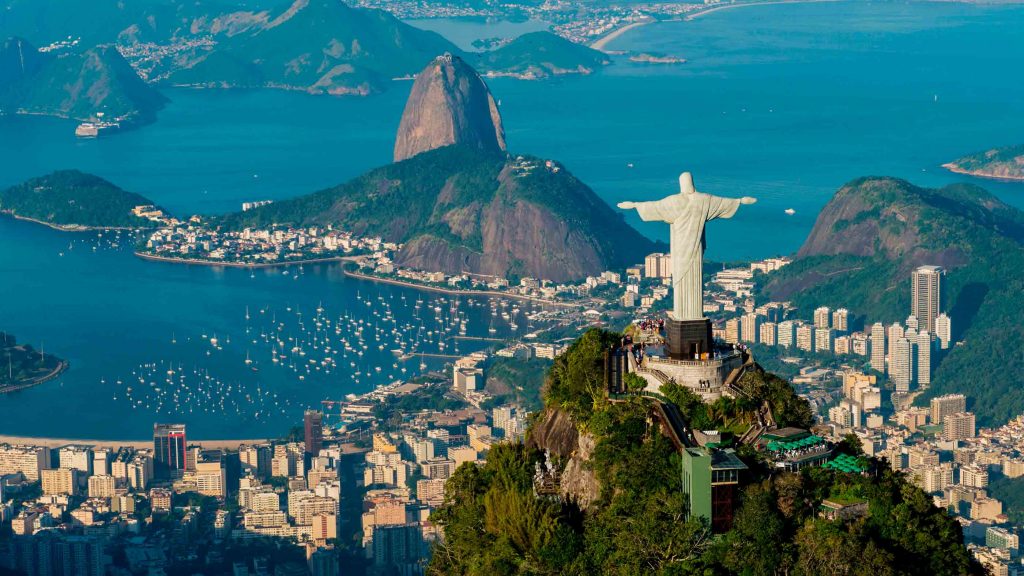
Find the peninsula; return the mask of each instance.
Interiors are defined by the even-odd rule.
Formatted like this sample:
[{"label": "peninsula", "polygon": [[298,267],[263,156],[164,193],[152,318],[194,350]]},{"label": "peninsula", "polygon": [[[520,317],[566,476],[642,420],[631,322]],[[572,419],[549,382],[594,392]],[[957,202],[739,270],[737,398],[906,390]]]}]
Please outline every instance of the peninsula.
[{"label": "peninsula", "polygon": [[479,58],[477,67],[488,77],[504,76],[530,80],[573,74],[589,74],[610,63],[608,56],[602,52],[571,41],[547,31],[539,31],[522,35],[503,46],[492,51],[483,53]]},{"label": "peninsula", "polygon": [[64,372],[69,366],[68,362],[51,355],[46,354],[42,351],[36,351],[32,346],[24,344],[19,345],[13,335],[0,331],[0,359],[4,362],[0,372],[0,393],[8,393],[34,386],[55,378]]},{"label": "peninsula", "polygon": [[74,170],[65,170],[29,180],[19,185],[0,191],[0,213],[20,219],[36,222],[62,231],[79,231],[109,229],[124,229],[129,230],[155,228],[168,218],[163,211],[143,196],[126,191],[99,177]]},{"label": "peninsula", "polygon": [[1024,144],[1020,145],[996,148],[962,157],[951,162],[942,165],[943,167],[953,172],[983,178],[1011,181],[1024,181]]},{"label": "peninsula", "polygon": [[481,77],[459,57],[447,53],[435,59],[420,73],[412,90],[396,138],[395,163],[371,171],[345,184],[303,196],[224,216],[215,224],[232,233],[279,227],[334,229],[400,246],[386,265],[453,275],[471,274],[502,278],[511,276],[547,279],[557,283],[599,275],[604,271],[631,264],[655,249],[655,244],[642,236],[586,186],[555,161],[506,152],[500,115]]}]

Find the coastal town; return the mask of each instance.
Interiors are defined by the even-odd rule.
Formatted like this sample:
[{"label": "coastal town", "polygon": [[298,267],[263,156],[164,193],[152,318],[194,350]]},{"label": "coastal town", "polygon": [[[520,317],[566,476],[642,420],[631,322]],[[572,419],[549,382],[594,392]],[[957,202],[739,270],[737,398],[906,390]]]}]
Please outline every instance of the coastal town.
[{"label": "coastal town", "polygon": [[[465,462],[481,466],[494,444],[521,439],[538,401],[496,394],[490,380],[496,363],[551,362],[565,351],[565,345],[542,340],[509,340],[457,359],[443,368],[306,410],[302,424],[280,440],[217,443],[208,448],[187,434],[186,424],[155,424],[152,448],[144,443],[33,444],[25,440],[0,446],[0,517],[11,534],[0,554],[12,569],[23,568],[43,550],[66,550],[68,561],[88,563],[88,574],[176,571],[184,566],[229,567],[234,574],[277,573],[289,566],[316,574],[339,574],[339,565],[357,565],[373,573],[423,573],[432,545],[445,537],[430,515],[444,501],[445,481]],[[817,309],[806,322],[789,302],[756,302],[756,283],[786,267],[788,258],[772,258],[713,273],[706,285],[705,312],[715,318],[712,332],[721,345],[751,359],[776,347],[791,355],[780,360],[795,367],[794,387],[815,409],[817,422],[810,430],[774,429],[762,422],[735,432],[737,438],[756,447],[770,465],[792,470],[821,465],[848,472],[865,473],[864,464],[835,450],[855,438],[857,450],[903,472],[960,522],[972,555],[996,574],[1018,574],[1018,531],[999,496],[989,490],[990,483],[1024,476],[1023,416],[996,428],[980,428],[964,394],[943,395],[915,407],[913,399],[927,388],[932,355],[951,345],[947,318],[938,304],[945,272],[936,266],[913,271],[914,309],[908,322],[866,332],[855,331],[846,309]],[[607,272],[570,289],[532,278],[480,287],[541,298],[584,298],[592,313],[576,330],[618,323],[637,339],[656,342],[663,327],[651,319],[669,294],[670,256],[659,252],[620,272]],[[330,238],[349,249],[367,248],[366,273],[427,285],[456,286],[467,279],[398,269],[370,243],[344,234],[315,230],[212,238],[155,232],[156,238],[181,238],[204,257],[224,246],[223,255],[278,254],[277,246],[300,249]],[[656,389],[666,382],[655,348],[645,347],[631,367]],[[858,501],[833,502],[829,514],[859,515]],[[558,488],[553,470],[538,470],[537,490]],[[711,454],[723,432],[699,433]],[[606,384],[613,393],[625,386],[612,375]],[[821,366],[832,355],[838,360],[834,368]],[[540,381],[520,383],[539,390]],[[715,389],[696,390],[707,398]]]},{"label": "coastal town", "polygon": [[553,32],[571,41],[601,49],[604,43],[631,27],[657,21],[686,19],[707,11],[725,6],[739,6],[758,2],[734,2],[713,0],[700,3],[649,2],[632,4],[595,4],[573,0],[563,0],[538,3],[503,3],[489,2],[471,5],[455,5],[448,3],[417,2],[404,0],[396,2],[377,0],[360,0],[359,6],[386,10],[403,19],[472,18],[485,18],[508,19],[515,21],[536,20],[551,23]]},{"label": "coastal town", "polygon": [[11,3],[0,18],[0,142],[6,142],[0,212],[3,311],[0,329],[0,576],[475,576],[550,575],[1024,576],[1019,539],[1024,529],[1024,309],[1019,302],[1024,280],[1023,145],[1012,140],[1024,116],[1007,64],[1024,61],[1024,3],[835,3],[830,0],[705,0],[639,3],[346,0],[112,3],[35,0]]}]

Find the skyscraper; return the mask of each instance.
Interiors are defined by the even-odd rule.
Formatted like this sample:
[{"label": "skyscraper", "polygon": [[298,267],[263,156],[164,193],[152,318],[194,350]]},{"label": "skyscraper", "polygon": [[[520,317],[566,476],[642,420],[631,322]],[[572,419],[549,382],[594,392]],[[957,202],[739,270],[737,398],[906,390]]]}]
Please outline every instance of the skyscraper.
[{"label": "skyscraper", "polygon": [[186,428],[184,424],[163,424],[155,423],[154,428],[154,474],[159,479],[168,479],[180,477],[186,468],[187,456]]},{"label": "skyscraper", "polygon": [[740,340],[740,319],[736,318],[733,318],[726,321],[725,328],[725,341],[729,344],[737,344]]},{"label": "skyscraper", "polygon": [[815,328],[824,329],[830,328],[831,314],[830,307],[823,306],[816,309],[814,313],[814,322]]},{"label": "skyscraper", "polygon": [[942,435],[944,440],[950,441],[961,440],[975,437],[976,433],[976,424],[975,415],[969,411],[948,415],[942,420],[943,428]]},{"label": "skyscraper", "polygon": [[890,378],[894,385],[896,392],[908,392],[913,379],[913,349],[910,341],[904,337],[899,337],[892,346],[893,351],[890,356]]},{"label": "skyscraper", "polygon": [[817,352],[832,352],[833,348],[833,342],[834,336],[833,331],[829,328],[817,328],[814,332],[814,350]]},{"label": "skyscraper", "polygon": [[786,320],[779,323],[777,327],[777,345],[790,348],[794,345],[795,339],[795,325],[793,321],[789,320]]},{"label": "skyscraper", "polygon": [[875,323],[871,329],[870,341],[871,349],[871,365],[874,370],[882,373],[886,373],[886,365],[885,361],[886,355],[886,331],[883,323]]},{"label": "skyscraper", "polygon": [[917,336],[916,342],[917,348],[917,382],[920,387],[929,387],[931,379],[931,361],[932,335],[925,331],[921,331]]},{"label": "skyscraper", "polygon": [[305,452],[314,456],[319,454],[323,444],[323,426],[322,428],[323,413],[315,410],[306,410],[304,414],[304,432]]},{"label": "skyscraper", "polygon": [[966,411],[966,397],[962,394],[948,394],[931,399],[930,407],[931,410],[930,417],[932,424],[942,424],[946,416]]},{"label": "skyscraper", "polygon": [[796,346],[798,349],[810,352],[814,347],[814,336],[815,330],[813,326],[804,324],[797,327],[796,334]]},{"label": "skyscraper", "polygon": [[649,254],[645,259],[645,276],[649,278],[671,278],[671,259],[669,254],[657,253]]},{"label": "skyscraper", "polygon": [[935,325],[935,333],[939,341],[941,349],[948,349],[951,341],[951,320],[944,312],[936,318]]},{"label": "skyscraper", "polygon": [[887,330],[887,351],[890,364],[892,363],[892,359],[894,352],[894,348],[898,340],[905,336],[905,331],[902,325],[895,321]]},{"label": "skyscraper", "polygon": [[849,313],[847,309],[841,308],[832,312],[832,328],[839,332],[845,332],[849,330],[848,321]]},{"label": "skyscraper", "polygon": [[761,318],[755,313],[749,313],[741,316],[741,323],[740,334],[741,340],[745,342],[756,343],[758,342],[759,334],[759,330]]},{"label": "skyscraper", "polygon": [[917,317],[920,328],[931,333],[935,333],[935,321],[940,312],[941,301],[942,279],[944,275],[944,269],[939,266],[920,266],[912,272],[912,293],[911,314]]}]

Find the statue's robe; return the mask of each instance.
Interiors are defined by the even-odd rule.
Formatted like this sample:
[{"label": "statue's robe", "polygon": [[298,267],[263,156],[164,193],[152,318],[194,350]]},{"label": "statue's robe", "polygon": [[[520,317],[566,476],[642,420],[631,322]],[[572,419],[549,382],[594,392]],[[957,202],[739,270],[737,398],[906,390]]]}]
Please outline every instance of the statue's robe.
[{"label": "statue's robe", "polygon": [[673,299],[673,317],[677,320],[698,320],[704,318],[703,307],[702,261],[705,248],[705,224],[712,219],[733,217],[740,204],[740,199],[724,198],[698,192],[683,192],[655,201],[633,203],[643,221],[661,221],[671,224],[671,252]]}]

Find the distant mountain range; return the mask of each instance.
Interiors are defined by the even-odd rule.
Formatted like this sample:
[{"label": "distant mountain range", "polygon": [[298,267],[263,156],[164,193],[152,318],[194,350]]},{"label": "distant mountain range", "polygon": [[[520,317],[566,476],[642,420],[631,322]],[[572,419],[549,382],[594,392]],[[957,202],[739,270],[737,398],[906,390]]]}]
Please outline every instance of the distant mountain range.
[{"label": "distant mountain range", "polygon": [[11,37],[0,46],[0,111],[7,113],[19,113],[49,115],[84,120],[92,118],[99,112],[108,120],[120,119],[124,122],[135,123],[151,121],[166,101],[162,95],[140,79],[132,68],[113,46],[105,45],[76,52],[56,54],[40,52],[25,40]]},{"label": "distant mountain range", "polygon": [[963,342],[950,350],[933,373],[931,389],[921,399],[952,392],[966,393],[982,424],[999,424],[1024,411],[1024,390],[1019,385],[1019,375],[1024,369],[1024,308],[1019,303],[1024,284],[1024,214],[975,185],[957,184],[938,189],[921,188],[895,178],[862,178],[843,186],[822,210],[809,236],[792,264],[770,276],[763,292],[773,300],[790,300],[807,314],[819,305],[846,306],[856,317],[855,323],[903,321],[910,313],[910,272],[917,265],[934,264],[947,268],[943,308],[952,318],[953,338]]},{"label": "distant mountain range", "polygon": [[438,34],[409,26],[384,11],[352,8],[337,0],[298,0],[286,10],[273,15],[247,32],[220,38],[217,45],[188,65],[170,74],[167,81],[174,84],[220,87],[273,87],[299,89],[317,93],[365,95],[385,89],[391,79],[416,73],[428,60],[442,53],[457,51],[456,47]]},{"label": "distant mountain range", "polygon": [[132,209],[138,206],[152,205],[151,201],[140,195],[126,191],[99,177],[74,170],[65,170],[29,180],[21,184],[0,191],[0,212],[15,217],[32,220],[56,228],[70,230],[109,228],[148,228],[156,226],[152,221],[133,215]]},{"label": "distant mountain range", "polygon": [[1024,181],[1024,144],[993,149],[959,158],[942,166],[954,172],[966,174],[978,177],[1002,180]]},{"label": "distant mountain range", "polygon": [[409,77],[437,55],[448,53],[462,56],[488,73],[532,79],[571,73],[589,73],[608,62],[604,54],[546,32],[529,33],[492,52],[467,55],[439,34],[407,25],[386,11],[351,7],[340,0],[293,0],[287,3],[252,0],[230,3],[212,0],[149,3],[103,0],[87,3],[69,3],[58,0],[13,0],[0,15],[0,37],[22,37],[41,46],[59,40],[81,38],[79,45],[59,49],[76,53],[82,45],[117,44],[143,78],[155,83],[208,88],[276,88],[337,95],[367,95],[385,90],[394,78]]}]

